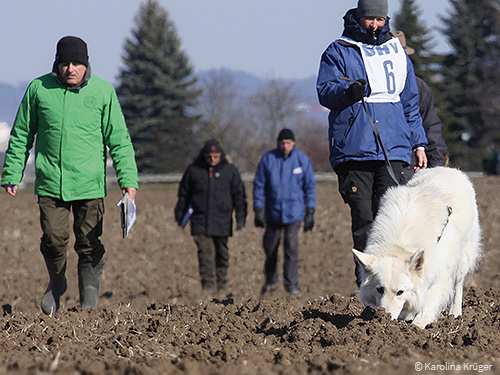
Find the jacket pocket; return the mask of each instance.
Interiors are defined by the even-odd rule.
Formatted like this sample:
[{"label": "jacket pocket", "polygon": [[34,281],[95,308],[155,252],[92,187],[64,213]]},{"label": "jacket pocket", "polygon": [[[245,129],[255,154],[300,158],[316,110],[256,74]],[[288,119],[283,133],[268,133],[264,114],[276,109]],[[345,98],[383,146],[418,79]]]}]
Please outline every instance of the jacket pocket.
[{"label": "jacket pocket", "polygon": [[333,144],[337,149],[341,149],[345,148],[348,143],[347,139],[348,139],[351,133],[357,117],[351,107],[343,112],[337,119],[336,123],[334,127],[333,138]]}]

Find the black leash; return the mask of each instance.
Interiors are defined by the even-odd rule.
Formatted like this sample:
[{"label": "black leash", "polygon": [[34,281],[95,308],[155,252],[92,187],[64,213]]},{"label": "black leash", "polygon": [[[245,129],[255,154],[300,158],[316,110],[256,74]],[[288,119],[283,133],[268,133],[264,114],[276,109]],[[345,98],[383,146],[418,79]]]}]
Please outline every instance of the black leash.
[{"label": "black leash", "polygon": [[[383,152],[385,161],[386,168],[390,176],[398,186],[400,183],[397,178],[390,162],[383,142],[380,134],[378,130],[370,116],[364,98],[362,98],[362,104],[370,123],[376,138]],[[338,77],[341,79],[355,83],[357,82],[347,77]]]}]

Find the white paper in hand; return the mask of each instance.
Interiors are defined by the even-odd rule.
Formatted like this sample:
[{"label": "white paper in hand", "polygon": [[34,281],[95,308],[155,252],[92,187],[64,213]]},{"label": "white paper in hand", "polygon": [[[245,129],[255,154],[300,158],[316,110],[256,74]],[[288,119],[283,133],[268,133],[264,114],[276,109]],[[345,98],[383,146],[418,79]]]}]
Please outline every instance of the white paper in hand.
[{"label": "white paper in hand", "polygon": [[117,206],[120,207],[123,205],[122,217],[123,235],[123,239],[127,236],[136,220],[136,208],[135,201],[128,198],[128,193],[126,193],[122,199],[117,203]]},{"label": "white paper in hand", "polygon": [[136,219],[136,208],[135,201],[130,199],[127,199],[128,204],[127,211],[127,236]]}]

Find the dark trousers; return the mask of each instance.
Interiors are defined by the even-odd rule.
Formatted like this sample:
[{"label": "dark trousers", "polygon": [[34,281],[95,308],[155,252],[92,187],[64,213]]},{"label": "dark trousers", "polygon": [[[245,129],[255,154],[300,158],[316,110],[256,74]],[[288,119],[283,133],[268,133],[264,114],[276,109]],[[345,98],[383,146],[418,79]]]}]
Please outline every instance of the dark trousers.
[{"label": "dark trousers", "polygon": [[199,234],[194,236],[198,251],[199,273],[201,278],[202,289],[211,292],[218,291],[223,291],[226,287],[229,262],[228,241],[228,237],[209,237],[203,234]]},{"label": "dark trousers", "polygon": [[100,262],[104,254],[105,250],[99,238],[102,234],[103,219],[104,211],[104,199],[83,200],[67,202],[55,198],[39,196],[38,201],[40,212],[40,221],[43,234],[41,240],[40,250],[45,258],[52,259],[59,258],[66,255],[70,237],[70,212],[73,212],[73,229],[75,236],[75,243],[74,248],[78,255],[78,261],[79,265],[90,264],[94,267]]},{"label": "dark trousers", "polygon": [[301,220],[287,225],[267,223],[265,233],[263,239],[263,245],[266,257],[264,270],[266,279],[266,284],[277,284],[279,281],[277,266],[278,256],[278,251],[280,243],[282,229],[284,232],[284,259],[283,270],[284,286],[287,291],[298,288],[299,281],[298,268],[298,232],[301,226]]},{"label": "dark trousers", "polygon": [[[354,248],[360,251],[364,251],[366,246],[368,234],[378,210],[379,203],[382,196],[389,187],[397,185],[397,183],[391,178],[383,161],[371,161],[369,162],[346,162],[339,165],[335,170],[338,175],[339,191],[345,203],[349,205],[351,212],[351,225]],[[406,178],[403,172],[407,163],[395,161],[391,163],[395,174],[401,184],[405,183]],[[360,280],[359,267],[356,263],[355,273],[358,286],[360,285]]]}]

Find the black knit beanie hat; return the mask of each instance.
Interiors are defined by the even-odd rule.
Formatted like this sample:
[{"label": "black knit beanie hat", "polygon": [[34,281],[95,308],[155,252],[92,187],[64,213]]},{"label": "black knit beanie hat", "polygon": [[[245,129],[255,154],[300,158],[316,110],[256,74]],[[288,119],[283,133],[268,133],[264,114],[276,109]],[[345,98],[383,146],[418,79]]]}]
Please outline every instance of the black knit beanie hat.
[{"label": "black knit beanie hat", "polygon": [[58,41],[55,59],[55,65],[56,65],[62,62],[75,62],[83,64],[87,67],[89,66],[89,59],[88,55],[87,44],[81,39],[77,37],[71,36],[65,36]]},{"label": "black knit beanie hat", "polygon": [[285,140],[291,140],[295,141],[295,139],[293,131],[287,128],[285,128],[281,130],[278,135],[277,141]]},{"label": "black knit beanie hat", "polygon": [[360,19],[362,17],[367,17],[369,16],[374,17],[378,17],[387,18],[388,14],[388,0],[359,0],[358,3],[356,13],[356,19]]}]

